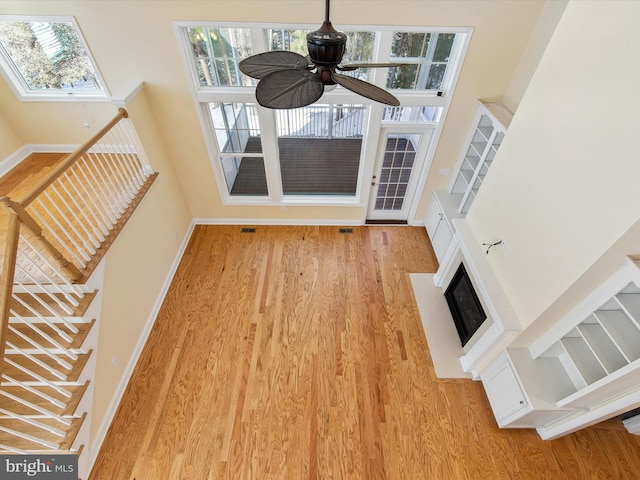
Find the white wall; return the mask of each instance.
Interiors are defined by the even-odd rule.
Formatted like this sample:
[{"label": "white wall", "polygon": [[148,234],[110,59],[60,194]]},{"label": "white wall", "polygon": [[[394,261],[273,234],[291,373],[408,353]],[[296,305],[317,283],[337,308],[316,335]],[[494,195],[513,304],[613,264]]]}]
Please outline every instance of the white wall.
[{"label": "white wall", "polygon": [[496,249],[489,260],[523,324],[529,324],[551,305],[630,229],[640,217],[640,162],[637,157],[638,126],[640,122],[640,65],[637,61],[639,56],[640,34],[637,24],[640,14],[640,2],[612,1],[570,1],[523,97],[506,138],[467,217],[479,243],[504,239],[512,248],[508,257]]},{"label": "white wall", "polygon": [[0,111],[0,162],[5,159],[10,155],[23,146],[24,143],[16,131],[2,113]]},{"label": "white wall", "polygon": [[515,113],[521,100],[538,65],[541,58],[544,53],[569,0],[553,0],[546,3],[532,33],[526,48],[509,84],[503,96],[502,101],[506,108]]}]

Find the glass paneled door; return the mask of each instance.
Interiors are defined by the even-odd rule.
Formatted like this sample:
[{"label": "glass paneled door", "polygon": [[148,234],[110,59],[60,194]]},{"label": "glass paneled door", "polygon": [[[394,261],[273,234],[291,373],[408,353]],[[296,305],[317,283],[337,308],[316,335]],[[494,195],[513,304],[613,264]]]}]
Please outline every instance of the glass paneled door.
[{"label": "glass paneled door", "polygon": [[372,180],[372,186],[367,219],[373,220],[406,221],[415,196],[417,178],[421,170],[434,128],[412,128],[390,127],[382,129],[381,140],[378,149],[377,161]]}]

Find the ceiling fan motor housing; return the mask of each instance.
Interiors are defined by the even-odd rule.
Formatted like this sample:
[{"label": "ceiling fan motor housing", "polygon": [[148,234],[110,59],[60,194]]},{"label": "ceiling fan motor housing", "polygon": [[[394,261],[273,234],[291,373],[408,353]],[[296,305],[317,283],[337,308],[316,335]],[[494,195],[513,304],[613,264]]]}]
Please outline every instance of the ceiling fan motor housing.
[{"label": "ceiling fan motor housing", "polygon": [[346,49],[347,38],[346,34],[336,31],[332,26],[330,22],[324,22],[318,30],[307,34],[307,45],[311,62],[318,67],[336,67],[341,61]]}]

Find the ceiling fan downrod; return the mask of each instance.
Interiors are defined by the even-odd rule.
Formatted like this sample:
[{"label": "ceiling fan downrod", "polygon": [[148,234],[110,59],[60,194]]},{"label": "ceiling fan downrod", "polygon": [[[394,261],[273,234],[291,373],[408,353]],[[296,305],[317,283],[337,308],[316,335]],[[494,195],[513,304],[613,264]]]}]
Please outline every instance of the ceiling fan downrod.
[{"label": "ceiling fan downrod", "polygon": [[[322,70],[325,67],[333,68],[341,62],[346,50],[347,37],[344,33],[336,31],[331,23],[329,15],[330,1],[326,0],[326,13],[325,20],[319,29],[307,34],[307,46],[311,62]],[[331,78],[330,72],[325,73],[321,71],[321,78],[324,84],[336,84]]]}]

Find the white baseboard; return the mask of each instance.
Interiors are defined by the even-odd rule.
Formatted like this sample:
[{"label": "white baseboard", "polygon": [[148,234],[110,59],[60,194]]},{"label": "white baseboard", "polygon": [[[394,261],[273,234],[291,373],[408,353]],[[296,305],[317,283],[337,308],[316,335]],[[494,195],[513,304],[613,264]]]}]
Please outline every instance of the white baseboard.
[{"label": "white baseboard", "polygon": [[636,416],[628,418],[624,420],[623,419],[623,423],[628,432],[635,435],[640,435],[640,415],[636,415]]},{"label": "white baseboard", "polygon": [[[300,219],[258,218],[197,218],[193,221],[198,225],[263,225],[286,226],[365,226],[364,221],[357,219]],[[409,226],[424,226],[424,221],[419,221]],[[396,226],[403,226],[401,225],[393,225]]]},{"label": "white baseboard", "polygon": [[16,151],[0,162],[0,177],[4,175],[33,153],[71,153],[79,146],[77,145],[47,144],[27,144]]},{"label": "white baseboard", "polygon": [[31,152],[26,150],[26,146],[22,147],[1,162],[0,163],[0,177],[4,175],[26,158]]},{"label": "white baseboard", "polygon": [[178,250],[168,274],[157,297],[153,307],[149,315],[144,328],[141,333],[127,365],[95,437],[93,444],[89,446],[88,457],[88,473],[90,473],[93,467],[105,438],[130,379],[149,336],[161,307],[190,239],[196,224],[193,220]]},{"label": "white baseboard", "polygon": [[337,220],[325,219],[321,220],[313,219],[279,219],[257,218],[252,219],[248,218],[195,218],[194,223],[198,225],[269,225],[292,226],[304,225],[305,226],[359,226],[363,224],[358,220]]}]

